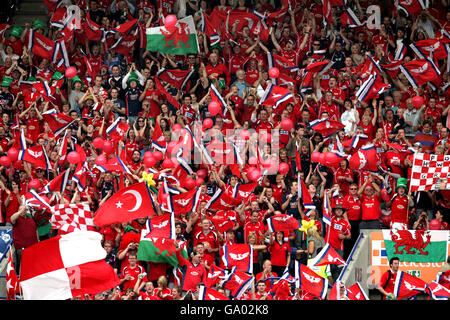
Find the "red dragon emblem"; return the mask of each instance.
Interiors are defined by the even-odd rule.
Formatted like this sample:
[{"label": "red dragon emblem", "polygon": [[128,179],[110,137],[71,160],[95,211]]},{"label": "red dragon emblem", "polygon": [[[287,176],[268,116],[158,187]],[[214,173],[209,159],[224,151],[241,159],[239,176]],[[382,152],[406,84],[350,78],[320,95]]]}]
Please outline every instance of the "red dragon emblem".
[{"label": "red dragon emblem", "polygon": [[[393,242],[395,242],[394,248],[397,250],[393,253],[398,254],[403,254],[404,249],[407,254],[413,254],[417,253],[412,249],[418,250],[421,255],[428,255],[428,251],[422,251],[430,244],[431,238],[430,232],[426,234],[427,241],[425,243],[423,237],[425,233],[423,230],[417,230],[415,233],[415,237],[413,237],[413,234],[407,230],[397,230],[398,234],[391,234],[391,238]],[[399,250],[400,247],[405,247],[401,250]]]},{"label": "red dragon emblem", "polygon": [[[163,28],[161,28],[161,30],[162,34],[166,37],[165,39],[165,43],[166,47],[170,47],[172,46],[178,48],[182,47],[181,46],[177,44],[180,42],[184,43],[185,47],[191,47],[188,44],[190,33],[189,27],[188,24],[182,22],[178,22],[177,26],[175,28],[172,32],[168,31]],[[172,44],[168,43],[172,41],[173,41]]]},{"label": "red dragon emblem", "polygon": [[164,251],[168,251],[167,252],[166,256],[171,257],[169,256],[174,256],[176,253],[176,247],[173,239],[159,238],[152,238],[153,243],[158,250],[158,255],[161,255]]}]

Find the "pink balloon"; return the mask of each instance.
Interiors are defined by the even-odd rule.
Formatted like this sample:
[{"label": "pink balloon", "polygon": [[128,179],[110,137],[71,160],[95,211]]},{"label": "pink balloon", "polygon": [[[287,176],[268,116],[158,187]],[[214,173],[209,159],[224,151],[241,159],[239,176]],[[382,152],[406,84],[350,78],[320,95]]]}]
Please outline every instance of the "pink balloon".
[{"label": "pink balloon", "polygon": [[316,163],[319,162],[320,154],[321,153],[317,151],[313,151],[311,154],[311,161]]},{"label": "pink balloon", "polygon": [[106,159],[105,155],[102,154],[98,156],[97,157],[95,161],[95,165],[96,164],[101,166],[106,164],[107,163],[107,159]]},{"label": "pink balloon", "polygon": [[333,152],[327,152],[324,159],[325,163],[326,164],[330,166],[336,165],[335,164],[340,162],[340,158]]},{"label": "pink balloon", "polygon": [[111,154],[114,150],[114,146],[113,142],[109,140],[105,140],[103,146],[102,150],[106,153],[109,154]]},{"label": "pink balloon", "polygon": [[211,101],[208,106],[208,110],[212,116],[216,116],[220,111],[220,106],[218,102],[214,101]]},{"label": "pink balloon", "polygon": [[207,118],[203,121],[203,125],[205,129],[208,129],[212,127],[213,125],[213,120],[211,118]]},{"label": "pink balloon", "polygon": [[249,179],[249,180],[253,181],[257,181],[261,176],[261,174],[260,170],[256,168],[252,168],[248,173],[247,175]]},{"label": "pink balloon", "polygon": [[424,103],[424,99],[420,96],[416,96],[412,98],[412,102],[413,106],[417,109],[421,107]]},{"label": "pink balloon", "polygon": [[177,21],[177,17],[174,15],[167,15],[164,20],[164,24],[165,28],[169,31],[171,31],[175,28]]},{"label": "pink balloon", "polygon": [[325,155],[324,153],[320,153],[319,156],[318,162],[323,165],[325,165]]},{"label": "pink balloon", "polygon": [[280,174],[284,175],[288,173],[290,168],[288,164],[284,162],[282,162],[279,164],[279,168],[278,170]]},{"label": "pink balloon", "polygon": [[189,190],[193,189],[196,185],[196,184],[195,180],[189,177],[187,177],[184,181],[183,185],[184,185],[185,188]]},{"label": "pink balloon", "polygon": [[1,157],[0,158],[0,165],[5,167],[9,167],[12,162],[8,156],[3,156]]},{"label": "pink balloon", "polygon": [[72,164],[78,164],[76,163],[80,162],[80,155],[79,153],[75,151],[72,151],[67,154],[67,161]]},{"label": "pink balloon", "polygon": [[8,158],[13,162],[14,162],[18,159],[19,151],[19,150],[13,147],[14,148],[10,148],[7,153]]},{"label": "pink balloon", "polygon": [[175,133],[179,133],[180,132],[182,128],[180,124],[179,123],[175,123],[172,127],[172,129]]},{"label": "pink balloon", "polygon": [[390,201],[390,198],[388,193],[386,189],[387,188],[382,188],[381,192],[381,196],[382,200],[386,202]]},{"label": "pink balloon", "polygon": [[204,179],[203,179],[199,177],[195,180],[195,186],[198,187],[203,183],[204,183]]},{"label": "pink balloon", "polygon": [[41,187],[41,183],[40,180],[36,179],[32,179],[29,183],[28,187],[29,186],[31,188],[35,188],[39,189]]},{"label": "pink balloon", "polygon": [[157,161],[156,160],[153,156],[154,155],[150,155],[146,157],[145,156],[143,161],[146,166],[150,168],[154,166],[155,165]]},{"label": "pink balloon", "polygon": [[282,130],[289,132],[291,131],[291,130],[294,126],[292,120],[287,118],[282,120],[281,121],[280,125]]},{"label": "pink balloon", "polygon": [[202,168],[203,169],[199,169],[196,173],[198,178],[204,179],[206,178],[208,174],[207,170]]},{"label": "pink balloon", "polygon": [[100,137],[97,137],[93,139],[93,143],[94,147],[98,149],[102,149],[105,141],[104,139]]},{"label": "pink balloon", "polygon": [[162,152],[156,150],[156,151],[153,152],[153,157],[154,157],[156,161],[160,161],[162,160],[164,155],[163,154]]},{"label": "pink balloon", "polygon": [[172,160],[168,158],[167,158],[163,161],[162,166],[164,169],[173,168],[174,166],[174,164]]},{"label": "pink balloon", "polygon": [[241,130],[240,135],[240,137],[244,140],[248,140],[250,137],[250,133],[249,131],[244,129],[245,130]]},{"label": "pink balloon", "polygon": [[68,67],[65,71],[65,76],[70,79],[74,78],[77,74],[77,69],[75,67],[72,66]]},{"label": "pink balloon", "polygon": [[269,76],[272,78],[278,78],[279,76],[279,69],[275,67],[273,67],[269,69]]}]

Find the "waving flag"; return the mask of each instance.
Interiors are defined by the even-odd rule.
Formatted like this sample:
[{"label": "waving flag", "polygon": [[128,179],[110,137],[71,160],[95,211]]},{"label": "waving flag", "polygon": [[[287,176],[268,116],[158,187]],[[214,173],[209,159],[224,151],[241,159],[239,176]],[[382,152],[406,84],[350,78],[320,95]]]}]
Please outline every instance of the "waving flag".
[{"label": "waving flag", "polygon": [[206,34],[209,38],[210,42],[210,46],[213,46],[220,42],[220,36],[215,28],[212,24],[209,17],[202,11],[201,10],[202,26],[202,32]]},{"label": "waving flag", "polygon": [[156,122],[154,131],[152,135],[152,144],[151,146],[152,148],[164,153],[166,150],[166,146],[167,144],[164,136],[159,123],[157,120]]},{"label": "waving flag", "polygon": [[214,286],[225,278],[226,274],[225,270],[221,268],[214,264],[210,267],[205,284],[208,287],[214,287]]},{"label": "waving flag", "polygon": [[375,147],[371,144],[366,146],[362,147],[350,157],[349,161],[350,165],[350,168],[354,168],[354,170],[364,170],[368,171],[377,172],[378,168],[377,155]]},{"label": "waving flag", "polygon": [[210,92],[211,100],[220,104],[222,111],[220,114],[223,116],[225,116],[227,112],[227,104],[223,98],[220,93],[215,86],[216,85],[211,85],[210,88]]},{"label": "waving flag", "polygon": [[259,102],[259,104],[268,105],[273,105],[275,109],[277,107],[282,103],[290,99],[293,97],[291,92],[287,89],[280,86],[274,85],[270,82],[267,86],[265,91]]},{"label": "waving flag", "polygon": [[201,190],[200,188],[196,188],[188,191],[184,193],[181,193],[177,195],[171,195],[172,207],[174,211],[178,214],[184,214],[190,212],[195,212],[198,206]]},{"label": "waving flag", "polygon": [[35,145],[37,146],[30,147],[26,149],[19,152],[19,160],[25,161],[35,166],[36,167],[42,167],[47,169],[51,169],[51,165],[47,156],[44,146],[40,145]]},{"label": "waving flag", "polygon": [[237,199],[242,199],[240,200],[246,201],[253,192],[258,184],[257,182],[250,182],[252,183],[240,184],[242,183],[237,183],[233,189],[233,197]]},{"label": "waving flag", "polygon": [[208,202],[205,207],[205,209],[214,210],[230,210],[236,207],[241,204],[242,201],[234,198],[229,195],[221,189],[218,189]]},{"label": "waving flag", "polygon": [[163,238],[174,239],[176,238],[175,229],[175,218],[173,213],[168,213],[159,216],[155,216],[149,217],[146,224],[146,228],[145,232],[147,232],[147,237],[158,238]]},{"label": "waving flag", "polygon": [[129,126],[127,122],[122,121],[122,117],[118,117],[106,130],[107,135],[111,136],[111,140],[115,142],[122,141],[127,132],[128,132]]},{"label": "waving flag", "polygon": [[121,189],[115,193],[99,207],[95,214],[94,221],[95,225],[100,227],[111,224],[131,221],[135,219],[155,215],[156,211],[148,188],[145,182],[138,182],[140,183],[133,184],[125,188]]},{"label": "waving flag", "polygon": [[[144,228],[141,233],[141,239],[139,243],[137,255],[137,259],[140,261],[148,261],[156,263],[167,263],[171,265],[175,268],[179,266],[179,262],[177,256],[177,240],[168,238],[155,238],[149,237]],[[182,249],[181,254],[187,260],[187,251],[184,249]]]},{"label": "waving flag", "polygon": [[448,270],[444,272],[439,272],[437,275],[437,277],[436,282],[450,290],[450,270]]},{"label": "waving flag", "polygon": [[272,232],[285,231],[290,231],[294,229],[298,229],[299,228],[299,224],[298,220],[291,216],[286,214],[275,214],[275,215],[267,219],[266,219],[268,227],[268,229]]},{"label": "waving flag", "polygon": [[375,74],[370,75],[367,79],[361,86],[355,95],[358,101],[365,102],[369,100],[378,98],[380,94],[384,93],[386,91],[391,87],[390,84],[383,83],[381,77],[378,73],[373,73]]},{"label": "waving flag", "polygon": [[417,13],[427,9],[427,7],[426,0],[397,0],[396,3],[397,10],[399,9],[403,11],[407,16],[414,15]]},{"label": "waving flag", "polygon": [[33,29],[29,29],[27,36],[27,45],[29,50],[39,57],[44,58],[51,62],[56,62],[56,56],[58,52],[54,41],[37,32]]},{"label": "waving flag", "polygon": [[157,76],[162,80],[166,82],[171,84],[177,88],[180,88],[182,91],[191,76],[194,72],[194,70],[192,69],[187,70],[171,69],[167,69],[163,68],[158,71]]},{"label": "waving flag", "polygon": [[106,33],[103,27],[101,27],[91,19],[89,10],[86,15],[86,20],[85,18],[83,27],[84,33],[87,38],[88,39],[92,41],[104,41],[106,36]]},{"label": "waving flag", "polygon": [[417,294],[425,291],[427,284],[421,279],[411,275],[402,271],[398,271],[398,272],[394,286],[394,296],[398,299],[407,298],[413,296]]},{"label": "waving flag", "polygon": [[369,298],[366,293],[365,291],[359,283],[360,282],[357,282],[351,286],[347,288],[347,296],[348,296],[350,300],[369,300]]},{"label": "waving flag", "polygon": [[365,25],[367,23],[365,22],[362,23],[354,12],[349,8],[345,8],[341,16],[341,25],[345,27],[345,26],[352,27],[361,27]]},{"label": "waving flag", "polygon": [[[323,198],[323,206],[322,208],[323,214],[322,218],[323,222],[329,226],[331,226],[331,215],[328,196],[325,195]],[[326,189],[325,192],[328,192],[329,190],[330,189]]]},{"label": "waving flag", "polygon": [[89,231],[78,231],[44,240],[23,250],[22,254],[20,282],[25,300],[62,300],[71,299],[77,296],[87,294],[96,294],[118,286],[120,282],[112,267],[105,261],[106,253],[101,244],[101,233]]},{"label": "waving flag", "polygon": [[382,69],[387,72],[390,76],[391,78],[395,78],[397,77],[399,72],[400,72],[400,67],[403,63],[403,58],[396,60],[388,64],[381,64]]},{"label": "waving flag", "polygon": [[340,300],[342,299],[340,289],[342,287],[344,287],[345,292],[344,293],[345,296],[348,297],[348,291],[344,283],[339,280],[337,280],[330,291],[328,298],[328,300]]},{"label": "waving flag", "polygon": [[403,64],[400,68],[401,71],[409,81],[413,88],[417,88],[429,82],[434,81],[438,79],[440,75],[440,71],[432,61],[427,59],[420,59],[418,60],[414,60]]},{"label": "waving flag", "polygon": [[69,203],[67,204],[58,204],[53,207],[53,213],[52,217],[50,221],[53,227],[59,230],[61,232],[58,234],[63,234],[77,231],[81,230],[86,231],[96,231],[91,211],[87,203]]},{"label": "waving flag", "polygon": [[159,92],[159,93],[163,95],[167,101],[169,103],[175,107],[176,109],[180,109],[180,106],[177,100],[163,87],[158,77],[155,77],[154,79],[156,88]]},{"label": "waving flag", "polygon": [[217,214],[211,215],[210,220],[214,227],[217,232],[221,234],[225,234],[227,230],[231,229],[236,225],[237,221],[236,216],[229,213],[235,211],[226,211],[222,210],[217,212],[215,213]]},{"label": "waving flag", "polygon": [[57,112],[54,108],[43,113],[42,112],[42,116],[47,123],[54,134],[56,136],[65,131],[75,120],[71,117],[63,113],[59,112]]},{"label": "waving flag", "polygon": [[428,284],[425,290],[425,292],[429,294],[434,300],[448,300],[450,297],[450,290],[436,282],[437,281],[432,281],[432,282]]},{"label": "waving flag", "polygon": [[340,130],[346,127],[345,126],[342,122],[336,120],[330,119],[318,119],[311,122],[310,123],[310,128],[317,132],[321,134],[324,138],[325,139],[336,133]]},{"label": "waving flag", "polygon": [[316,208],[308,191],[308,189],[305,183],[301,178],[299,174],[298,177],[298,197],[301,201],[302,202],[306,212],[305,213],[308,217],[312,210],[316,209]]},{"label": "waving flag", "polygon": [[253,273],[253,249],[251,245],[245,244],[233,244],[231,245],[225,245],[220,248],[220,252],[221,258],[225,268],[230,269],[233,267],[237,267],[237,270],[249,273]]},{"label": "waving flag", "polygon": [[139,28],[137,28],[137,24],[135,21],[134,25],[134,28],[129,30],[129,31],[121,36],[110,48],[112,50],[124,56],[126,56],[130,55],[131,48],[134,47],[134,46],[136,42],[139,37]]},{"label": "waving flag", "polygon": [[198,300],[230,300],[228,297],[221,293],[216,290],[209,288],[203,285],[199,288]]},{"label": "waving flag", "polygon": [[70,171],[71,170],[67,169],[61,173],[56,177],[48,182],[46,186],[44,186],[44,192],[48,193],[55,192],[59,192],[62,194],[65,190],[67,183],[69,179]]},{"label": "waving flag", "polygon": [[446,43],[445,43],[438,39],[424,39],[410,44],[411,49],[415,52],[420,59],[433,59],[442,60],[447,58],[448,54]]},{"label": "waving flag", "polygon": [[7,300],[16,300],[16,294],[18,293],[19,287],[19,280],[18,278],[13,264],[12,255],[11,245],[10,245],[8,261],[8,264],[7,264],[5,277],[6,285]]},{"label": "waving flag", "polygon": [[307,266],[300,263],[296,259],[295,264],[295,269],[296,287],[301,289],[313,295],[322,299],[325,299],[327,292],[328,284],[328,280],[322,277],[317,274]]},{"label": "waving flag", "polygon": [[269,69],[273,67],[279,68],[280,72],[280,73],[291,74],[291,73],[299,71],[299,67],[293,64],[289,61],[289,60],[282,56],[273,53],[269,52],[267,52],[268,65]]},{"label": "waving flag", "polygon": [[72,179],[76,184],[77,182],[77,187],[80,192],[84,191],[87,185],[87,181],[88,169],[87,170],[86,165],[84,162],[83,165],[80,161],[80,163],[78,163],[73,175],[72,174]]},{"label": "waving flag", "polygon": [[251,286],[254,279],[254,276],[248,274],[240,271],[234,268],[225,278],[221,284],[222,287],[230,291],[231,296],[236,299],[239,299]]},{"label": "waving flag", "polygon": [[327,243],[318,254],[314,259],[314,261],[313,265],[316,266],[322,266],[331,264],[340,265],[346,265],[346,263],[340,255]]},{"label": "waving flag", "polygon": [[56,99],[55,98],[52,94],[50,86],[49,86],[47,81],[38,81],[33,83],[33,87],[37,90],[35,91],[41,94],[45,101],[53,101]]}]

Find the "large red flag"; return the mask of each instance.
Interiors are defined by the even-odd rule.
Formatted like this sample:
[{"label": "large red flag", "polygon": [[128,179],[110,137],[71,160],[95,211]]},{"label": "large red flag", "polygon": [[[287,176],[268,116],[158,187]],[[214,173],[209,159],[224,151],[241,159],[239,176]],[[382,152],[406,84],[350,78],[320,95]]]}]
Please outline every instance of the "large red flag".
[{"label": "large red flag", "polygon": [[198,300],[230,300],[228,297],[218,291],[207,287],[203,285],[203,286],[200,287],[199,290]]},{"label": "large red flag", "polygon": [[230,269],[235,266],[238,270],[249,273],[253,273],[253,250],[251,245],[245,244],[234,244],[230,245],[225,245],[220,248],[220,253],[222,261],[224,265],[227,269]]},{"label": "large red flag", "polygon": [[14,300],[16,299],[16,295],[19,288],[18,285],[19,281],[16,273],[14,267],[12,259],[12,247],[10,247],[9,254],[9,258],[7,267],[6,272],[6,276],[5,281],[6,279],[7,300]]},{"label": "large red flag", "polygon": [[94,219],[94,224],[100,227],[116,223],[121,223],[130,221],[139,218],[156,215],[156,211],[154,205],[150,192],[145,182],[139,182],[120,190],[112,195],[106,202],[102,204],[96,212]]},{"label": "large red flag", "polygon": [[297,288],[299,288],[310,293],[311,294],[322,299],[326,297],[328,285],[328,280],[320,276],[308,267],[302,264],[295,260],[296,267],[295,265],[295,276],[297,284]]},{"label": "large red flag", "polygon": [[422,280],[403,271],[399,271],[396,277],[396,280],[394,286],[394,296],[398,299],[407,298],[413,296],[417,294],[425,291],[427,284]]}]

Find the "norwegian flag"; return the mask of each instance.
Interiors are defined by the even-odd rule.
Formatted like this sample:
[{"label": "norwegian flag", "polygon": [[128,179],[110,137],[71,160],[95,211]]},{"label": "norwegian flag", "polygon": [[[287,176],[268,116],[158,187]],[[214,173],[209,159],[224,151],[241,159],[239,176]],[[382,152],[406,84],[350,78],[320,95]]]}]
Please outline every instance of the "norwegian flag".
[{"label": "norwegian flag", "polygon": [[153,132],[152,139],[152,143],[151,147],[161,152],[165,153],[167,146],[167,144],[164,136],[159,123],[160,122],[156,121],[155,128]]},{"label": "norwegian flag", "polygon": [[285,214],[277,214],[265,220],[267,221],[268,229],[272,232],[284,231],[288,231],[299,228],[299,221],[293,217],[289,215]]},{"label": "norwegian flag", "polygon": [[310,128],[311,128],[316,132],[320,133],[324,138],[325,139],[329,138],[329,137],[345,127],[345,125],[341,122],[336,120],[330,119],[318,119],[311,122],[310,123]]},{"label": "norwegian flag", "polygon": [[293,98],[292,94],[288,89],[269,83],[259,102],[259,104],[268,105],[273,105],[275,110],[280,104]]},{"label": "norwegian flag", "polygon": [[68,204],[58,204],[53,207],[53,213],[52,217],[50,221],[53,227],[59,230],[60,234],[66,234],[71,232],[75,232],[80,230],[85,231],[97,231],[93,222],[93,216],[87,203],[70,203]]},{"label": "norwegian flag", "polygon": [[246,244],[234,244],[230,245],[225,245],[220,248],[220,255],[225,268],[230,269],[236,266],[237,270],[249,273],[253,273],[253,246]]},{"label": "norwegian flag", "polygon": [[43,113],[42,112],[42,116],[47,123],[54,134],[56,136],[67,129],[75,120],[71,117],[63,113],[59,112],[57,112],[54,108]]},{"label": "norwegian flag", "polygon": [[447,44],[438,39],[425,39],[410,44],[411,49],[413,50],[420,59],[433,59],[442,60],[448,58],[448,48]]},{"label": "norwegian flag", "polygon": [[299,174],[298,177],[298,197],[302,202],[306,212],[304,213],[308,216],[309,216],[312,210],[316,209],[316,208],[308,191],[308,189],[305,183],[301,178]]},{"label": "norwegian flag", "polygon": [[5,278],[6,282],[6,292],[7,294],[6,299],[9,300],[16,300],[16,295],[19,289],[19,280],[15,271],[12,258],[12,246],[10,246],[9,252],[8,265],[7,265]]},{"label": "norwegian flag", "polygon": [[118,117],[106,130],[107,135],[109,135],[112,141],[116,142],[121,141],[122,141],[124,137],[128,131],[129,127],[128,123],[124,121],[122,121],[123,117]]},{"label": "norwegian flag", "polygon": [[160,79],[166,82],[171,84],[177,88],[180,88],[180,90],[183,90],[187,82],[194,72],[194,69],[185,70],[175,69],[167,69],[163,68],[158,71],[157,76]]},{"label": "norwegian flag", "polygon": [[427,5],[426,0],[396,0],[395,3],[397,10],[399,9],[403,11],[407,16],[414,15],[417,13],[427,9]]},{"label": "norwegian flag", "polygon": [[210,45],[213,46],[220,42],[220,36],[218,33],[216,29],[212,24],[208,16],[202,10],[201,14],[202,24],[202,32],[206,34],[209,38],[210,42]]},{"label": "norwegian flag", "polygon": [[365,22],[362,23],[354,12],[349,8],[345,8],[341,16],[341,25],[345,27],[345,26],[352,27],[361,27],[365,25],[367,23]]},{"label": "norwegian flag", "polygon": [[436,281],[432,281],[432,282],[428,284],[425,290],[430,296],[432,298],[435,300],[448,300],[450,296],[450,290],[445,287],[437,282]]},{"label": "norwegian flag", "polygon": [[254,279],[254,276],[248,274],[240,271],[234,268],[225,278],[220,285],[225,289],[230,290],[230,293],[233,298],[238,299],[250,288]]},{"label": "norwegian flag", "polygon": [[190,212],[195,212],[198,206],[201,192],[201,188],[196,188],[183,193],[176,195],[170,195],[173,209],[177,214],[182,214]]},{"label": "norwegian flag", "polygon": [[49,182],[45,187],[44,185],[44,192],[49,193],[54,192],[58,192],[63,193],[66,187],[67,183],[69,179],[70,171],[71,170],[67,169],[66,170],[50,181]]},{"label": "norwegian flag", "polygon": [[198,300],[230,300],[227,296],[221,293],[216,290],[209,288],[203,285],[199,287]]},{"label": "norwegian flag", "polygon": [[232,197],[222,190],[221,189],[217,189],[215,193],[207,203],[205,207],[205,209],[214,210],[230,210],[236,207],[242,203],[242,201],[238,199],[236,199]]},{"label": "norwegian flag", "polygon": [[380,75],[376,73],[369,76],[367,80],[362,84],[360,88],[355,95],[357,100],[362,101],[360,102],[365,102],[369,100],[378,98],[380,94],[384,93],[386,91],[391,87],[390,84],[383,83]]},{"label": "norwegian flag", "polygon": [[394,296],[398,299],[407,298],[415,295],[421,292],[424,292],[427,286],[427,284],[421,279],[411,275],[402,271],[398,271],[395,282],[394,287]]},{"label": "norwegian flag", "polygon": [[403,64],[400,68],[401,71],[406,77],[412,86],[413,88],[417,88],[429,82],[439,79],[440,71],[432,61],[427,59],[421,59],[417,60],[413,60]]},{"label": "norwegian flag", "polygon": [[227,274],[225,270],[221,268],[214,264],[210,267],[205,284],[208,287],[212,287],[214,286],[224,279]]},{"label": "norwegian flag", "polygon": [[90,14],[90,12],[88,11],[85,18],[83,27],[84,33],[88,40],[95,41],[105,41],[106,35],[106,33],[103,27],[101,27],[91,19]]},{"label": "norwegian flag", "polygon": [[340,265],[346,265],[346,263],[338,253],[327,243],[318,254],[314,259],[314,261],[313,265],[318,266],[322,266],[331,264]]},{"label": "norwegian flag", "polygon": [[173,213],[168,213],[158,216],[153,216],[148,219],[146,225],[146,233],[148,237],[159,238],[176,239],[175,228],[175,218]]},{"label": "norwegian flag", "polygon": [[24,150],[20,150],[18,159],[30,163],[36,167],[43,167],[47,169],[51,169],[51,165],[46,153],[44,146],[40,145],[35,145],[37,146],[30,147]]},{"label": "norwegian flag", "polygon": [[246,201],[253,192],[256,187],[259,184],[256,182],[251,182],[253,183],[240,184],[242,183],[237,183],[233,189],[233,197],[237,199],[242,199],[240,200]]},{"label": "norwegian flag", "polygon": [[328,284],[328,280],[320,276],[308,267],[300,263],[296,259],[295,264],[295,269],[296,287],[305,291],[313,295],[322,299],[325,299],[327,292]]}]

